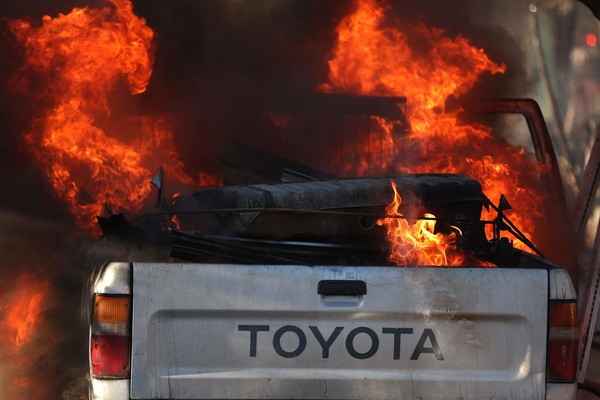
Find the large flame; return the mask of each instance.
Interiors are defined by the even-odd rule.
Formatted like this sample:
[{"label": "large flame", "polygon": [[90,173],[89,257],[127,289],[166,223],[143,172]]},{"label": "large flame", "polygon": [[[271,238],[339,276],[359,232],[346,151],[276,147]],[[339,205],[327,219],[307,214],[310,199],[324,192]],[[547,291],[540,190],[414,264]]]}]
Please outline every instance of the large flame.
[{"label": "large flame", "polygon": [[[147,123],[146,136],[135,146],[128,141],[128,132],[116,131],[109,134],[100,128],[99,119],[109,117],[109,94],[117,88],[118,82],[125,81],[130,92],[135,95],[145,91],[152,73],[153,56],[152,43],[154,34],[143,19],[134,14],[131,2],[127,0],[108,0],[103,9],[75,8],[68,14],[55,17],[45,16],[39,26],[25,20],[13,21],[10,26],[12,32],[25,49],[25,64],[21,76],[26,77],[20,81],[24,90],[39,89],[38,96],[44,104],[31,132],[25,137],[34,157],[43,167],[59,197],[66,200],[79,225],[91,229],[95,229],[95,217],[103,213],[105,204],[110,204],[113,210],[138,213],[150,189],[148,183],[153,174],[158,158],[167,164],[169,176],[185,183],[196,183],[185,172],[174,146],[171,132],[164,130],[157,137],[155,127]],[[42,80],[37,88],[32,88],[34,79]]]},{"label": "large flame", "polygon": [[392,186],[394,194],[394,199],[386,208],[387,217],[377,220],[377,224],[386,227],[391,250],[388,260],[394,262],[400,266],[462,266],[465,259],[464,255],[456,245],[456,231],[449,234],[434,233],[436,223],[434,215],[427,213],[423,215],[424,218],[410,224],[399,211],[402,199],[397,190],[396,184],[392,180]]},{"label": "large flame", "polygon": [[[538,183],[538,169],[534,161],[525,155],[524,151],[492,137],[490,128],[479,124],[466,124],[460,121],[458,112],[444,112],[447,99],[452,96],[459,96],[469,91],[483,73],[499,74],[505,72],[505,67],[490,60],[483,50],[475,47],[463,36],[448,38],[443,30],[427,27],[420,23],[413,26],[385,19],[389,7],[379,0],[356,0],[353,12],[342,19],[337,28],[337,43],[329,61],[329,82],[320,86],[321,91],[407,97],[410,131],[404,135],[393,134],[392,122],[376,117],[380,131],[370,133],[363,144],[365,150],[359,162],[348,164],[347,173],[442,172],[463,174],[478,180],[488,198],[496,203],[503,193],[516,208],[509,218],[528,236],[532,236],[534,223],[540,216],[541,190],[531,188]],[[377,149],[377,157],[372,157],[373,149]],[[484,214],[484,218],[493,219],[493,215]]]}]

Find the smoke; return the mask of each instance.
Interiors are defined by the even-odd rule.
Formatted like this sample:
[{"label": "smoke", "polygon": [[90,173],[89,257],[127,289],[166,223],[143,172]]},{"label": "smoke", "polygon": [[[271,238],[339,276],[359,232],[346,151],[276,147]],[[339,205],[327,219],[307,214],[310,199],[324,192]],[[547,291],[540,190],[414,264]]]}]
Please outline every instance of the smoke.
[{"label": "smoke", "polygon": [[[335,41],[335,26],[351,3],[347,1],[308,2],[304,1],[264,1],[248,2],[232,0],[219,2],[186,0],[172,2],[148,1],[135,3],[136,12],[146,17],[149,25],[155,30],[157,47],[155,69],[147,93],[139,97],[139,112],[171,113],[178,129],[176,136],[182,156],[190,170],[205,170],[216,173],[219,169],[218,157],[231,142],[240,141],[293,157],[298,156],[292,152],[288,154],[271,122],[260,115],[258,107],[249,97],[260,94],[310,93],[327,78],[327,66],[325,60]],[[306,134],[318,135],[319,131]]]},{"label": "smoke", "polygon": [[[340,172],[335,163],[328,166],[323,159],[335,159],[329,150],[339,144],[325,143],[331,141],[330,132],[341,126],[347,131],[348,120],[322,119],[302,126],[302,146],[291,145],[293,134],[286,132],[285,139],[269,119],[261,116],[259,106],[251,100],[243,101],[244,95],[267,94],[302,94],[314,92],[318,86],[328,81],[327,61],[335,44],[337,23],[354,7],[354,1],[264,1],[248,2],[236,0],[216,1],[179,0],[167,2],[151,0],[135,3],[135,10],[146,19],[157,35],[155,70],[147,93],[137,98],[138,113],[169,113],[177,132],[175,137],[183,159],[190,170],[217,173],[220,168],[218,157],[233,141],[247,143],[334,173]],[[523,55],[513,33],[495,15],[494,5],[481,6],[476,0],[418,2],[389,1],[389,20],[409,21],[411,25],[419,22],[445,30],[450,38],[460,35],[470,38],[476,47],[483,48],[493,61],[507,65],[507,72],[500,77],[485,73],[468,96],[475,98],[522,96],[530,85],[522,65]],[[360,123],[364,122],[350,121],[349,125]]]}]

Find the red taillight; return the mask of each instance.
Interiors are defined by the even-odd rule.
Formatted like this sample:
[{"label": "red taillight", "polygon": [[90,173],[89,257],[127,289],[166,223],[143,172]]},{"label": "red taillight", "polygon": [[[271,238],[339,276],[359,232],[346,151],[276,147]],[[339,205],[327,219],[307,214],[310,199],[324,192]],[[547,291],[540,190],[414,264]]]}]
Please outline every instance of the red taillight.
[{"label": "red taillight", "polygon": [[547,379],[548,382],[572,382],[576,380],[578,342],[578,334],[577,307],[575,301],[550,301],[548,319],[549,323],[548,344]]},{"label": "red taillight", "polygon": [[96,295],[95,299],[90,344],[90,354],[92,373],[97,378],[107,377],[116,378],[129,378],[130,372],[130,297],[125,295],[118,296]]},{"label": "red taillight", "polygon": [[130,372],[129,350],[130,344],[130,338],[127,336],[101,335],[92,335],[91,340],[91,354],[92,372],[94,376],[128,377]]}]

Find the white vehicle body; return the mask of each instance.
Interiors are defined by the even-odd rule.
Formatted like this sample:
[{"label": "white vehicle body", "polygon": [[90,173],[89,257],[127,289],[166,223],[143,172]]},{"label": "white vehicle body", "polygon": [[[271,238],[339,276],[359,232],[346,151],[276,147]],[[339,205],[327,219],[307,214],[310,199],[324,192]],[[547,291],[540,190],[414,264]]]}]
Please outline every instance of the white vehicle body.
[{"label": "white vehicle body", "polygon": [[574,399],[576,394],[575,378],[562,381],[548,378],[549,348],[558,348],[563,354],[571,348],[559,342],[549,345],[551,339],[570,340],[578,336],[575,328],[549,327],[553,304],[575,304],[575,293],[568,274],[561,268],[544,263],[526,268],[427,268],[202,264],[110,263],[99,271],[93,290],[95,296],[127,296],[131,301],[131,313],[126,332],[95,321],[91,325],[91,338],[99,331],[129,336],[129,375],[120,377],[96,376],[91,364],[90,398],[99,399],[376,399]]}]

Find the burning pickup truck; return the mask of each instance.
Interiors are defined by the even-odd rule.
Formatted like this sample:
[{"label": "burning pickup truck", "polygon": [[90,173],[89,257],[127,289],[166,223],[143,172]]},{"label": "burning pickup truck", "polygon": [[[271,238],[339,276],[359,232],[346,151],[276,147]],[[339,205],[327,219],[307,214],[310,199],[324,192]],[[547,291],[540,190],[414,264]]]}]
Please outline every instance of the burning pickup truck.
[{"label": "burning pickup truck", "polygon": [[[421,399],[449,398],[574,399],[577,391],[578,324],[576,294],[568,272],[545,258],[529,239],[531,215],[539,212],[541,191],[524,192],[502,163],[486,158],[478,163],[465,154],[479,151],[478,144],[468,151],[471,133],[483,141],[491,154],[524,156],[511,148],[499,148],[488,132],[457,125],[466,132],[452,131],[464,162],[483,177],[481,181],[454,173],[426,173],[445,169],[424,162],[409,173],[369,174],[359,162],[359,177],[343,179],[246,145],[233,145],[220,156],[225,186],[205,188],[165,200],[162,170],[151,182],[159,189],[158,211],[131,222],[119,213],[98,220],[105,237],[124,236],[169,243],[174,263],[113,262],[98,270],[92,285],[90,336],[90,394],[94,399],[194,399],[205,398],[238,399],[321,398],[360,399],[406,398]],[[364,142],[382,147],[379,162],[401,158],[402,153],[426,160],[418,151],[424,143],[413,135],[421,122],[417,116],[406,118],[406,98],[320,93],[297,96],[256,96],[243,104],[255,104],[278,125],[294,125],[280,115],[290,113],[361,114],[374,128]],[[523,175],[540,173],[547,197],[557,199],[556,209],[565,211],[562,183],[546,127],[536,104],[528,100],[506,100],[461,105],[460,110],[475,113],[521,113],[530,127],[538,164],[529,161],[521,171]],[[510,207],[503,190],[521,204],[518,225],[505,216]],[[432,136],[423,141],[443,157],[445,143]],[[553,232],[541,232],[554,236],[566,216],[553,211]],[[458,125],[457,113],[436,118]],[[570,237],[563,234],[561,251]],[[511,233],[514,243],[502,236]]]},{"label": "burning pickup truck", "polygon": [[[171,227],[173,257],[197,263],[109,263],[99,270],[93,285],[93,316],[90,328],[91,397],[95,399],[190,399],[209,398],[232,399],[326,398],[361,399],[404,398],[466,398],[557,399],[576,398],[577,330],[576,294],[567,271],[545,259],[513,247],[506,239],[486,240],[485,225],[491,225],[494,232],[513,228],[503,214],[509,203],[499,204],[495,221],[480,221],[482,206],[492,206],[476,180],[452,174],[419,174],[380,178],[367,178],[234,186],[203,189],[177,198],[166,207],[182,227]],[[400,220],[419,227],[425,237],[399,238],[382,226]],[[405,266],[426,265],[419,268],[394,268],[400,258]],[[447,267],[434,267],[435,259]],[[405,200],[399,205],[398,192]]]}]

